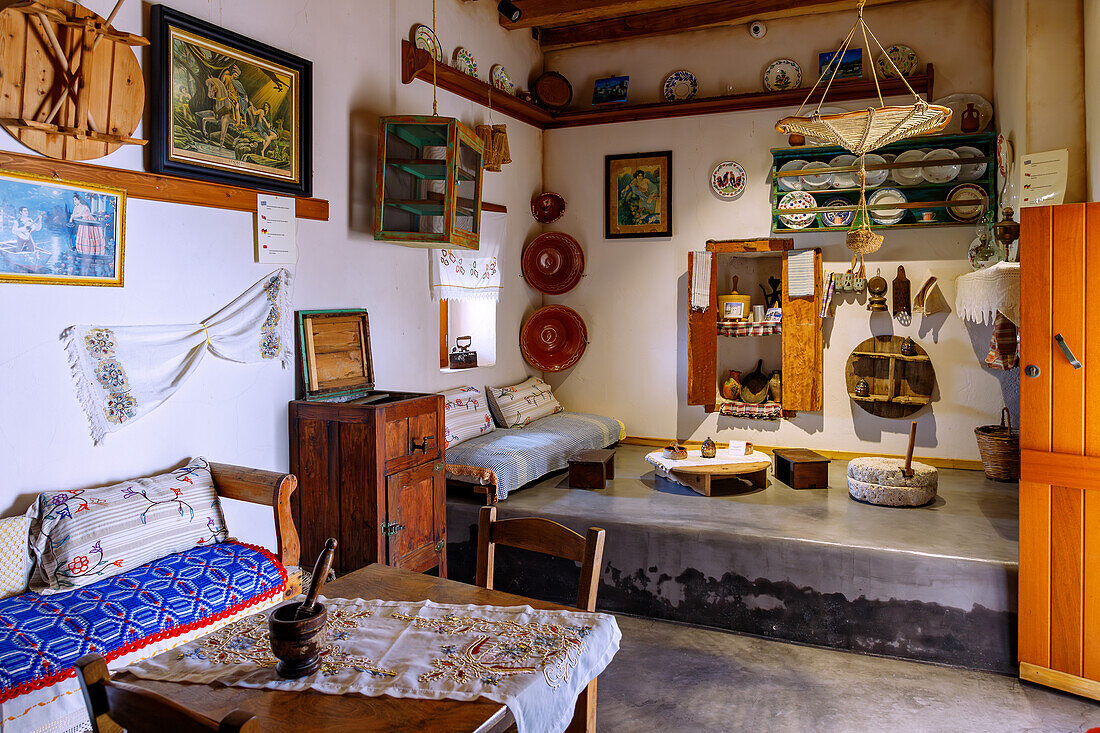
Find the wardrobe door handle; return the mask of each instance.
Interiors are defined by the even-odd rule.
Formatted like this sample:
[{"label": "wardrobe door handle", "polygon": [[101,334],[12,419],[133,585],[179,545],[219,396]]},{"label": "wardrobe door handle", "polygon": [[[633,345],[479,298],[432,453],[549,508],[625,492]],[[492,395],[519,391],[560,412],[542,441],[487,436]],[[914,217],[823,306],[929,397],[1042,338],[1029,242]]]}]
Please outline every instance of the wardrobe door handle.
[{"label": "wardrobe door handle", "polygon": [[1059,346],[1068,361],[1073,367],[1075,369],[1079,369],[1082,367],[1082,363],[1075,357],[1066,343],[1062,335],[1060,333],[1055,335],[1055,340]]}]

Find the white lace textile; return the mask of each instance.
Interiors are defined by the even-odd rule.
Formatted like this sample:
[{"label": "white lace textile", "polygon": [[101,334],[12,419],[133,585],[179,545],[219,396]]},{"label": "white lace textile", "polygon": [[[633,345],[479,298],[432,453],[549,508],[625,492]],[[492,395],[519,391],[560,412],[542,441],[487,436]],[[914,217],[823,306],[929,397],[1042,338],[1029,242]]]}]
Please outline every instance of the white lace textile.
[{"label": "white lace textile", "polygon": [[280,269],[262,278],[244,293],[204,321],[184,325],[98,326],[74,325],[64,330],[60,337],[66,351],[78,399],[86,415],[93,440],[97,445],[110,433],[118,431],[155,409],[173,394],[197,368],[208,351],[220,358],[239,363],[251,363],[277,359],[285,369],[293,359],[291,290],[292,276],[288,270]]},{"label": "white lace textile", "polygon": [[293,681],[278,677],[269,644],[267,618],[260,613],[174,650],[132,665],[126,669],[139,678],[279,690],[432,699],[474,700],[482,696],[509,706],[520,733],[563,732],[570,722],[579,693],[602,672],[619,648],[621,635],[614,617],[600,613],[536,610],[527,606],[503,607],[333,598],[322,600],[329,613],[319,672]]},{"label": "white lace textile", "polygon": [[998,310],[1016,326],[1020,325],[1020,263],[1001,262],[986,268],[959,276],[955,281],[956,287],[955,309],[960,318],[984,324],[993,324]]},{"label": "white lace textile", "polygon": [[478,251],[455,249],[430,250],[429,286],[433,300],[486,300],[499,301],[502,284],[499,262],[499,256],[507,234],[507,218],[505,214],[493,212],[482,212]]}]

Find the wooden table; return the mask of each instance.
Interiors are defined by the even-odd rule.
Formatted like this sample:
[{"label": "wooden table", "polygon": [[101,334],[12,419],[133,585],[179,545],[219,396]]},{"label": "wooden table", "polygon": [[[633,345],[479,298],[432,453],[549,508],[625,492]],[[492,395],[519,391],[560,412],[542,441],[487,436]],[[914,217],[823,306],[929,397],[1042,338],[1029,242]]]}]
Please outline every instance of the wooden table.
[{"label": "wooden table", "polygon": [[[235,709],[241,709],[258,715],[263,733],[355,733],[375,731],[433,731],[495,733],[516,729],[511,712],[503,704],[482,698],[476,701],[424,700],[384,696],[332,695],[313,692],[289,692],[139,679],[123,671],[116,678],[144,687],[215,719]],[[440,603],[508,606],[527,605],[537,609],[577,611],[572,608],[373,563],[326,585],[323,592],[325,596],[403,601],[431,600]],[[595,683],[594,679],[587,691],[581,693],[571,731],[595,731]]]},{"label": "wooden table", "polygon": [[[748,457],[754,460],[738,459],[738,462],[726,462],[719,458],[712,459],[703,465],[678,465],[667,470],[654,464],[656,474],[688,487],[705,496],[711,496],[712,481],[733,478],[741,478],[749,481],[757,488],[767,488],[767,470],[771,465],[771,459],[765,454],[757,451]],[[688,451],[688,458],[699,458],[699,451]],[[661,456],[661,452],[657,451],[647,455],[647,460],[652,456]]]}]

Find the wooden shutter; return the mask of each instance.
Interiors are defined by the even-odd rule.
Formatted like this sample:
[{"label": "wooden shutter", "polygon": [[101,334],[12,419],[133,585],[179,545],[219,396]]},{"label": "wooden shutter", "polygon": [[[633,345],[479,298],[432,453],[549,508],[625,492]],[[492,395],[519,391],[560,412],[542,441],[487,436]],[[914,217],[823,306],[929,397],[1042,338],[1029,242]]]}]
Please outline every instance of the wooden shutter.
[{"label": "wooden shutter", "polygon": [[710,302],[706,311],[698,312],[691,309],[690,300],[691,279],[693,268],[695,252],[688,252],[688,314],[688,371],[687,404],[692,405],[707,405],[712,406],[716,403],[718,391],[717,378],[717,257],[712,255],[710,282]]},{"label": "wooden shutter", "polygon": [[783,363],[782,376],[782,400],[784,412],[805,411],[821,411],[823,407],[822,380],[823,369],[821,320],[819,316],[822,298],[822,253],[820,249],[814,249],[814,294],[810,297],[791,298],[788,294],[788,254],[783,257],[782,286],[783,331],[782,336]]}]

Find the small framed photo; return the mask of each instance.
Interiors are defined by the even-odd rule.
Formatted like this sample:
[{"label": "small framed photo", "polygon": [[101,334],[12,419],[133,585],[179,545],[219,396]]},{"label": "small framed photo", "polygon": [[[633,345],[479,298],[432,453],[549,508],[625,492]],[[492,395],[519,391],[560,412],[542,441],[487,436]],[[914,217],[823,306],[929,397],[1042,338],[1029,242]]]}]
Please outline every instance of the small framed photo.
[{"label": "small framed photo", "polygon": [[744,302],[740,301],[725,302],[722,313],[722,320],[727,321],[743,320],[746,316],[746,306]]},{"label": "small framed photo", "polygon": [[849,48],[831,64],[830,63],[837,52],[833,51],[819,54],[819,76],[825,76],[832,78],[833,68],[837,66],[835,80],[854,79],[863,79],[863,48]]},{"label": "small framed photo", "polygon": [[630,76],[614,76],[596,80],[594,84],[593,98],[592,105],[597,105],[626,102]]},{"label": "small framed photo", "polygon": [[0,281],[61,285],[123,286],[125,201],[126,193],[121,189],[0,170]]},{"label": "small framed photo", "polygon": [[765,323],[778,323],[782,322],[782,309],[778,307],[768,308],[763,319]]}]

